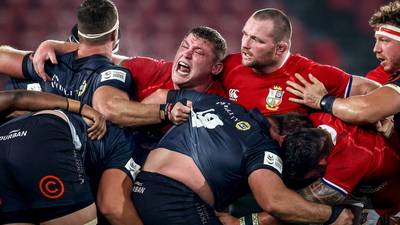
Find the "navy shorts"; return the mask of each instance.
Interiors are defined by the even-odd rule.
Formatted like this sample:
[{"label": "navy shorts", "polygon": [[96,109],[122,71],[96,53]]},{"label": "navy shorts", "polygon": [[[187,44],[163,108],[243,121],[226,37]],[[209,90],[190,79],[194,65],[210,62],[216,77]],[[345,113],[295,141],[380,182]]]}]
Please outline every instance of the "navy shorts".
[{"label": "navy shorts", "polygon": [[132,198],[135,206],[144,224],[155,225],[189,225],[222,225],[222,224],[215,215],[214,209],[198,197],[199,196],[183,184],[177,181],[159,174],[141,171],[135,180],[132,194]]},{"label": "navy shorts", "polygon": [[75,147],[73,143],[70,128],[64,120],[54,115],[42,114],[17,120],[0,127],[0,197],[1,201],[0,210],[0,217],[7,218],[7,222],[40,222],[56,218],[73,212],[67,208],[76,209],[77,205],[84,207],[94,202],[87,176],[85,175],[81,153]]}]

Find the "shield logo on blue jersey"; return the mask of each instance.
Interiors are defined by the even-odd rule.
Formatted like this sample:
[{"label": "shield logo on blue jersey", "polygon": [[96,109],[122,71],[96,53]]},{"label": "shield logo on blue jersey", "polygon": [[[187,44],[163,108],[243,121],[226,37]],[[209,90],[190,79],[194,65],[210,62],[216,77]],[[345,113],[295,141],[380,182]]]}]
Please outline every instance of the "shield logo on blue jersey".
[{"label": "shield logo on blue jersey", "polygon": [[87,82],[85,79],[79,88],[78,95],[79,96],[83,95],[87,87]]}]

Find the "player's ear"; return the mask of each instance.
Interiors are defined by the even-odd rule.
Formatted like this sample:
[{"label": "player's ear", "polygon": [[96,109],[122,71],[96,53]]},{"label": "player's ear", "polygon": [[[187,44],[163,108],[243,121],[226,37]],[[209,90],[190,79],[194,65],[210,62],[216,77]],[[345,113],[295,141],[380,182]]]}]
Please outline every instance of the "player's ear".
[{"label": "player's ear", "polygon": [[217,75],[220,74],[223,69],[223,63],[219,61],[220,62],[215,63],[212,67],[211,72],[213,75]]},{"label": "player's ear", "polygon": [[288,43],[287,43],[283,41],[282,41],[278,43],[276,49],[276,54],[278,55],[282,55],[287,51],[289,47]]}]

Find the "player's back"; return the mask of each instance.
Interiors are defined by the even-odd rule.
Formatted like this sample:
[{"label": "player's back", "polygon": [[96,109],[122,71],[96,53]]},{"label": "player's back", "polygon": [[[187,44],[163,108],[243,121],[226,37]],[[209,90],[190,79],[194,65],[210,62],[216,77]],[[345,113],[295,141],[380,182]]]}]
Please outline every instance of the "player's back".
[{"label": "player's back", "polygon": [[395,146],[391,146],[386,138],[372,127],[359,126],[346,123],[335,117],[329,114],[320,112],[310,114],[310,117],[313,122],[314,126],[320,127],[326,130],[336,137],[334,150],[330,153],[331,157],[338,157],[341,155],[348,157],[358,157],[346,164],[348,159],[343,159],[343,167],[351,167],[355,165],[364,168],[364,175],[360,182],[376,182],[378,183],[385,180],[392,179],[400,170],[400,166],[398,163],[400,160],[400,154],[396,153]]},{"label": "player's back", "polygon": [[259,165],[254,164],[261,158],[264,159],[264,155],[268,150],[274,152],[278,148],[276,143],[266,134],[268,123],[262,115],[258,112],[249,112],[242,107],[216,95],[206,95],[197,93],[200,97],[195,97],[181,96],[193,101],[193,108],[188,122],[172,128],[167,133],[160,142],[158,147],[165,148],[190,156],[202,173],[213,192],[215,199],[215,208],[221,209],[229,204],[235,199],[247,190],[247,171]]},{"label": "player's back", "polygon": [[78,100],[85,104],[92,105],[92,100],[95,90],[101,86],[108,85],[121,89],[127,92],[131,89],[131,77],[129,71],[121,67],[114,65],[106,56],[100,55],[93,55],[86,57],[76,59],[76,52],[71,52],[57,57],[58,64],[52,64],[49,60],[45,64],[45,70],[51,78],[51,81],[45,83],[34,70],[32,60],[29,55],[25,56],[23,64],[23,73],[26,78],[39,82],[42,91],[49,92]]}]

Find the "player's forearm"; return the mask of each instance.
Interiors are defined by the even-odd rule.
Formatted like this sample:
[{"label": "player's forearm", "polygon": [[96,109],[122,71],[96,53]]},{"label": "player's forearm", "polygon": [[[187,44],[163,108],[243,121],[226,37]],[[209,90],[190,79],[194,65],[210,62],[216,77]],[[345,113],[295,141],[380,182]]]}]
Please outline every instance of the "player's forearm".
[{"label": "player's forearm", "polygon": [[58,54],[63,54],[69,52],[74,51],[78,49],[79,44],[71,42],[67,42],[55,40],[47,40],[43,42],[42,42],[40,46],[47,46],[53,49]]},{"label": "player's forearm", "polygon": [[261,213],[257,213],[258,218],[259,222],[259,225],[280,225],[285,223],[282,223],[277,219],[271,215],[265,212],[259,212]]},{"label": "player's forearm", "polygon": [[278,191],[282,193],[272,199],[276,201],[272,203],[270,208],[267,208],[267,212],[283,221],[291,223],[316,223],[320,224],[327,221],[331,215],[332,211],[330,206],[314,203],[307,201],[297,194],[291,191]]},{"label": "player's forearm", "polygon": [[374,123],[390,115],[383,115],[378,106],[371,105],[371,103],[364,100],[364,96],[354,96],[344,99],[336,99],[333,105],[332,110],[332,114],[337,117],[346,122],[355,124],[359,124]]},{"label": "player's forearm", "polygon": [[63,109],[67,109],[68,105],[65,97],[58,96],[53,94],[31,91],[8,91],[0,93],[0,111],[26,110],[33,111],[47,109],[53,109],[58,108]]},{"label": "player's forearm", "polygon": [[25,78],[23,75],[22,68],[22,64],[24,56],[30,52],[28,51],[23,51],[15,49],[9,46],[3,46],[5,45],[1,46],[0,47],[0,73],[7,75],[14,78],[24,79]]},{"label": "player's forearm", "polygon": [[123,126],[138,126],[156,124],[161,123],[160,114],[160,106],[155,104],[144,104],[124,99],[114,99],[110,101],[104,106],[98,109],[106,118],[116,124]]},{"label": "player's forearm", "polygon": [[[280,220],[292,223],[318,223],[320,224],[325,222],[330,218],[332,210],[330,206],[314,203],[307,201],[297,193],[287,188],[280,177],[270,170],[264,169],[260,169],[251,173],[249,177],[249,185],[259,205],[268,213]],[[264,178],[268,176],[268,180]]]},{"label": "player's forearm", "polygon": [[330,187],[322,182],[322,179],[318,179],[318,180],[306,187],[298,191],[299,194],[304,198],[309,201],[320,203],[322,204],[335,205],[342,203],[343,203],[346,198],[347,197],[343,194]]}]

